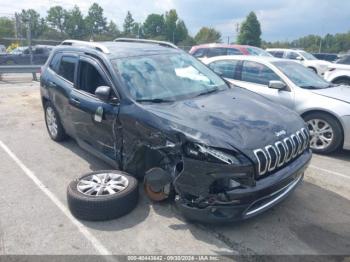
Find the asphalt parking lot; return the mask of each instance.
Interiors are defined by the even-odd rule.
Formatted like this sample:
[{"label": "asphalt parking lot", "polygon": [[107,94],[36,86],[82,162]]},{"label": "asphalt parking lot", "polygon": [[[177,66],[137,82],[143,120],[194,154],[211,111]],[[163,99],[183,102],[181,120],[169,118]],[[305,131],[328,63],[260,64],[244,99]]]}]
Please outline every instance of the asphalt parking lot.
[{"label": "asphalt parking lot", "polygon": [[32,82],[30,76],[5,75],[0,85],[0,254],[121,254],[125,255],[146,254],[215,254],[272,255],[309,254],[350,255],[350,151],[343,151],[330,156],[314,155],[310,166],[306,173],[304,182],[290,197],[273,209],[255,218],[239,223],[227,225],[201,225],[189,223],[183,220],[171,203],[154,204],[147,199],[140,188],[141,196],[137,208],[125,217],[107,222],[81,222],[73,218],[68,211],[66,200],[66,187],[71,180],[84,173],[92,170],[109,169],[107,165],[77,146],[73,140],[59,144],[50,140],[46,130],[40,100],[38,82]]}]

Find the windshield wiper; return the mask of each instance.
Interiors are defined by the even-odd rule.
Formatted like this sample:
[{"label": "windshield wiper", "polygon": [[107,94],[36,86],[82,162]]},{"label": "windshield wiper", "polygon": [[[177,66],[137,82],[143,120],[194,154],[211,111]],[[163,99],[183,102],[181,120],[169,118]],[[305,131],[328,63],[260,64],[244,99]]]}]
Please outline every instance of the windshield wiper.
[{"label": "windshield wiper", "polygon": [[205,95],[217,92],[218,91],[220,90],[217,88],[215,89],[214,89],[207,91],[202,92],[197,95],[196,96],[196,97]]},{"label": "windshield wiper", "polygon": [[174,100],[164,99],[158,98],[154,98],[156,99],[139,99],[135,101],[140,102],[144,102],[159,103],[174,102],[176,101]]}]

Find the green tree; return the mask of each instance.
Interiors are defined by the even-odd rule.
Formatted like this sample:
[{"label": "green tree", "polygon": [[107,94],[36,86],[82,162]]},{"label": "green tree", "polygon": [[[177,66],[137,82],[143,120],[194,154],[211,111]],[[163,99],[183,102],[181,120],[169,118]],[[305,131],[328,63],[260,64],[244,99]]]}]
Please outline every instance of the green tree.
[{"label": "green tree", "polygon": [[56,6],[52,7],[48,10],[46,20],[48,21],[52,28],[59,30],[60,33],[62,34],[64,30],[64,23],[65,15],[66,11],[60,6]]},{"label": "green tree", "polygon": [[23,10],[20,14],[21,24],[22,22],[21,31],[22,29],[21,35],[26,37],[27,33],[27,29],[30,22],[31,24],[31,32],[32,38],[39,38],[42,34],[44,31],[46,26],[45,21],[44,19],[40,17],[39,13],[37,12],[33,9],[29,9],[27,10]]},{"label": "green tree", "polygon": [[250,12],[245,21],[241,24],[240,33],[238,37],[238,43],[241,44],[250,45],[260,47],[261,45],[261,27],[256,15],[254,12]]},{"label": "green tree", "polygon": [[135,22],[130,11],[128,11],[126,16],[124,20],[123,27],[123,34],[128,37],[129,37],[133,35],[133,31],[135,26]]},{"label": "green tree", "polygon": [[221,38],[221,33],[213,28],[203,27],[202,27],[196,35],[195,37],[195,41],[197,44],[212,43],[220,42]]},{"label": "green tree", "polygon": [[175,42],[176,22],[177,24],[178,17],[177,13],[175,9],[173,9],[168,12],[166,12],[165,17],[165,34],[166,40],[173,42]]},{"label": "green tree", "polygon": [[86,34],[86,28],[85,21],[81,12],[78,6],[74,6],[73,9],[70,10],[65,13],[65,18],[64,22],[65,32],[70,38],[77,39],[83,39]]},{"label": "green tree", "polygon": [[107,19],[104,17],[103,12],[103,8],[99,5],[97,3],[93,3],[90,7],[88,11],[88,14],[85,20],[86,26],[90,31],[91,36],[100,34],[105,32],[107,27]]},{"label": "green tree", "polygon": [[14,22],[13,20],[6,17],[0,17],[0,38],[5,37],[13,37],[14,35]]},{"label": "green tree", "polygon": [[143,25],[143,32],[145,37],[148,38],[155,38],[159,37],[163,35],[165,30],[165,24],[164,17],[163,15],[155,14],[152,14],[148,15]]}]

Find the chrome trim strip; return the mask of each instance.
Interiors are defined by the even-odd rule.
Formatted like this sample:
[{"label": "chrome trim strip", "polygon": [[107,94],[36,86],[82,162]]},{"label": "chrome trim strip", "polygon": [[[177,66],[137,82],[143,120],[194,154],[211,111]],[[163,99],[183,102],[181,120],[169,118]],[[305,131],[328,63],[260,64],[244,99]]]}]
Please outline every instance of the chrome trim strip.
[{"label": "chrome trim strip", "polygon": [[261,210],[266,208],[270,206],[283,197],[291,191],[298,183],[302,178],[304,176],[300,175],[297,179],[281,189],[280,189],[277,191],[272,193],[267,197],[270,197],[277,194],[282,191],[285,190],[282,194],[278,195],[278,196],[267,203],[261,206],[246,213],[245,215],[249,216],[250,215],[258,212]]},{"label": "chrome trim strip", "polygon": [[[293,153],[293,144],[290,138],[291,137],[286,137],[288,138],[284,138],[283,141],[285,143],[287,151],[286,160],[285,158],[285,163],[289,162],[291,160]],[[289,148],[287,142],[288,141],[289,141],[291,145],[292,149],[291,153],[290,151],[289,153]]]},{"label": "chrome trim strip", "polygon": [[305,136],[301,131],[297,131],[296,133],[300,140],[302,141],[299,152],[298,151],[299,155],[305,148],[305,144],[306,140]]},{"label": "chrome trim strip", "polygon": [[297,156],[299,146],[296,144],[293,138],[295,137],[297,140],[298,142],[298,139],[297,139],[295,134],[292,134],[290,137],[293,144],[293,150],[292,159]]},{"label": "chrome trim strip", "polygon": [[[278,165],[277,165],[278,167],[282,166],[285,162],[285,160],[287,156],[286,151],[287,151],[285,146],[281,141],[277,141],[275,144],[276,147],[279,153]],[[284,157],[282,161],[281,162],[281,157],[282,155],[280,151],[278,146],[279,144],[282,145],[282,146],[284,150]]]},{"label": "chrome trim strip", "polygon": [[[278,154],[276,150],[272,145],[269,145],[265,147],[265,149],[267,153],[269,158],[269,162],[268,171],[273,171],[276,167],[278,163],[279,158]],[[272,148],[276,155],[275,165],[272,168],[271,166],[272,162],[272,158],[270,153],[269,150],[271,148]]]},{"label": "chrome trim strip", "polygon": [[[258,169],[259,175],[262,175],[266,173],[269,165],[269,160],[265,152],[261,149],[258,149],[254,150],[254,153],[258,161]],[[263,153],[264,156],[266,161],[266,164],[263,171],[261,171],[261,163],[259,158],[258,155],[259,152]]]}]

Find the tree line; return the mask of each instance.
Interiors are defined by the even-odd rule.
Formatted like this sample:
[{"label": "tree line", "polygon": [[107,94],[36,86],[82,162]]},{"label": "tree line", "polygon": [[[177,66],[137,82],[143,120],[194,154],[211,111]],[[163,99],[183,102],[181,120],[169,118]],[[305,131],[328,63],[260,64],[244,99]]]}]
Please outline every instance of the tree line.
[{"label": "tree line", "polygon": [[[150,13],[143,22],[135,21],[130,11],[128,11],[121,27],[105,17],[103,8],[98,3],[93,3],[85,16],[77,5],[70,9],[65,9],[59,5],[51,7],[47,12],[45,17],[41,17],[39,13],[32,9],[23,10],[15,14],[15,18],[0,17],[0,38],[17,36],[19,38],[25,38],[27,33],[28,22],[31,26],[32,38],[37,39],[47,39],[61,41],[68,38],[83,40],[105,41],[112,40],[119,37],[145,38],[172,42],[180,46],[190,46],[198,44],[221,42],[223,37],[220,32],[210,27],[202,27],[193,38],[189,33],[185,23],[178,15],[175,9],[171,9],[163,14]],[[261,26],[255,13],[251,11],[246,18],[240,25],[239,35],[236,43],[266,48],[270,47],[289,48],[301,48],[311,52],[324,52],[335,53],[350,51],[350,33],[328,34],[323,37],[315,35],[310,35],[291,41],[280,41],[270,42],[261,40]]]},{"label": "tree line", "polygon": [[190,36],[185,23],[178,15],[175,9],[170,10],[162,14],[151,14],[142,22],[136,22],[130,11],[128,11],[121,28],[111,20],[108,21],[104,14],[103,8],[98,3],[93,3],[85,16],[77,5],[70,9],[66,9],[59,5],[51,7],[47,12],[45,17],[41,17],[39,13],[32,9],[23,10],[15,14],[15,18],[0,17],[0,38],[11,37],[26,38],[27,34],[28,24],[30,23],[32,39],[47,39],[60,41],[67,38],[83,40],[105,41],[112,40],[118,37],[149,38],[172,42],[180,46],[191,46],[198,43],[221,42],[221,34],[213,28],[202,27],[194,37]]},{"label": "tree line", "polygon": [[303,37],[297,39],[292,41],[263,42],[262,45],[267,48],[269,47],[284,48],[300,48],[310,52],[336,53],[346,52],[350,50],[350,31],[346,33],[328,34],[323,37],[316,35],[310,35]]}]

